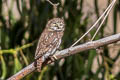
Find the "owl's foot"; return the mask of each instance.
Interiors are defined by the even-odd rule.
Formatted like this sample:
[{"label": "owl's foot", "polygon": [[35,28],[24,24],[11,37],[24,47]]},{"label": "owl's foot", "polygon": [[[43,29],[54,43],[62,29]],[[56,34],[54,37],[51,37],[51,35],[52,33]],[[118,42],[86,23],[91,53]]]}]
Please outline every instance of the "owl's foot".
[{"label": "owl's foot", "polygon": [[57,59],[57,58],[54,54],[53,57],[56,61]]},{"label": "owl's foot", "polygon": [[[55,61],[56,59],[57,61],[57,58],[54,54],[53,56],[49,56],[48,60],[47,61],[51,60],[50,61],[50,63]],[[48,63],[49,63],[49,62],[48,61]]]}]

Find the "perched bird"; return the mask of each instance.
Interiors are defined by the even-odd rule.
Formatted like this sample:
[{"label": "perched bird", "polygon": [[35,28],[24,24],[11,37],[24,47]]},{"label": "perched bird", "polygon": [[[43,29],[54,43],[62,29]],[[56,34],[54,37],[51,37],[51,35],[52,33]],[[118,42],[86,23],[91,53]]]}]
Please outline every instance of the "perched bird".
[{"label": "perched bird", "polygon": [[35,54],[35,56],[37,71],[40,72],[41,70],[42,65],[47,58],[49,58],[49,56],[51,56],[55,53],[56,49],[58,49],[61,43],[61,41],[65,28],[64,20],[60,18],[54,18],[50,20],[49,20],[46,26],[39,39],[37,47]]}]

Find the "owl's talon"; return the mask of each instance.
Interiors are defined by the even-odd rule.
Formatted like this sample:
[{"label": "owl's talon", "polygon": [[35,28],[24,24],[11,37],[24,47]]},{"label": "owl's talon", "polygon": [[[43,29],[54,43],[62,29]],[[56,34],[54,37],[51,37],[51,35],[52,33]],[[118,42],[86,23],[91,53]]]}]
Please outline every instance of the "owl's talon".
[{"label": "owl's talon", "polygon": [[58,59],[57,58],[54,54],[53,56],[49,56],[49,57],[52,62]]},{"label": "owl's talon", "polygon": [[56,61],[57,59],[57,58],[54,54],[53,57]]}]

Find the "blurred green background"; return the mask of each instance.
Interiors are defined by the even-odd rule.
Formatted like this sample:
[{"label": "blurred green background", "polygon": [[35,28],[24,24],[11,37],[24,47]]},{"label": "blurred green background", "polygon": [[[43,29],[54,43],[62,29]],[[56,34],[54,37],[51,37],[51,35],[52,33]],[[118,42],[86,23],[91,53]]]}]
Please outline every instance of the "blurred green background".
[{"label": "blurred green background", "polygon": [[[0,0],[0,80],[4,80],[16,73],[26,66],[34,61],[34,55],[39,37],[45,27],[47,21],[54,17],[53,12],[53,8],[49,3],[44,0]],[[115,43],[117,44],[113,44],[103,47],[102,49],[103,51],[103,55],[99,54],[96,50],[91,50],[83,52],[80,53],[66,58],[55,62],[55,63],[47,66],[43,69],[41,73],[35,72],[32,73],[28,75],[23,79],[21,80],[120,80],[120,53],[119,51],[120,47],[119,43]],[[58,17],[63,17],[65,21],[66,27],[63,39],[62,38],[62,43],[60,48],[61,50],[67,48],[71,45],[81,36],[86,32],[89,28],[99,17],[109,4],[110,4],[111,0],[50,0],[54,3],[55,3],[59,2],[60,4],[58,7]],[[120,28],[118,26],[120,25],[119,20],[120,22],[120,0],[117,0],[117,1],[109,16],[103,25],[100,31],[96,37],[96,40],[104,37],[107,36],[120,32]],[[79,44],[85,43],[85,42],[89,41],[96,30],[95,28],[94,30],[89,33]]]}]

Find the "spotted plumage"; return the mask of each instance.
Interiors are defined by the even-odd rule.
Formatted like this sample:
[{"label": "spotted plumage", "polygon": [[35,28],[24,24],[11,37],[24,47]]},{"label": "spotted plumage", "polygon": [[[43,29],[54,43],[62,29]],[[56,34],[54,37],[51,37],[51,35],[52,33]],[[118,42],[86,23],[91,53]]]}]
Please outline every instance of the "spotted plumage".
[{"label": "spotted plumage", "polygon": [[50,20],[49,20],[43,32],[40,37],[37,47],[35,55],[36,63],[36,65],[37,69],[40,73],[42,65],[45,60],[50,56],[51,56],[55,53],[56,49],[58,49],[61,43],[61,39],[63,35],[65,27],[64,20],[60,18],[54,18]]}]

